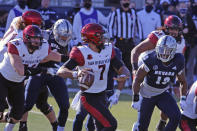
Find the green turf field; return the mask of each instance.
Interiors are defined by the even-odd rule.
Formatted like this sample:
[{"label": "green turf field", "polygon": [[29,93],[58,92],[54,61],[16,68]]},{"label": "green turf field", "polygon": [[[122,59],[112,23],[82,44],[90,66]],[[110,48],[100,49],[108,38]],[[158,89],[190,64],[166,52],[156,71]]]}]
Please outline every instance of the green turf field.
[{"label": "green turf field", "polygon": [[[113,106],[111,110],[118,122],[118,127],[117,131],[131,131],[132,127],[132,124],[136,121],[137,117],[137,111],[133,109],[130,107],[131,103],[131,96],[125,95],[121,95],[118,105]],[[47,119],[35,108],[29,113],[28,124],[28,131],[51,131],[51,126]],[[159,112],[156,107],[155,110],[155,111],[152,117],[151,123],[149,127],[149,131],[154,131],[158,121],[159,121],[160,117]],[[72,124],[75,114],[75,110],[74,112],[71,108],[69,111],[69,116],[66,125],[65,131],[72,131]],[[54,107],[56,114],[58,113],[58,107],[53,98],[54,97],[50,97],[49,99],[49,103]],[[0,124],[0,131],[3,131],[4,125],[6,124]],[[14,129],[14,131],[18,131],[18,124],[17,124]],[[70,94],[70,101],[72,100],[73,96],[73,94]],[[177,131],[180,131],[178,128]],[[85,131],[84,127],[83,130],[84,131]]]}]

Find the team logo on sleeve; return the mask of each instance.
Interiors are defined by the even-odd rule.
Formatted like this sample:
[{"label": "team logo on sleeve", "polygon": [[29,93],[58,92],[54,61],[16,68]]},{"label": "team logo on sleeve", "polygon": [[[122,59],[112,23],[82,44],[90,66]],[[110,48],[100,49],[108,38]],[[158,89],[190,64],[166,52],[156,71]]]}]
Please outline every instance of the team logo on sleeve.
[{"label": "team logo on sleeve", "polygon": [[154,65],[153,68],[153,70],[158,70],[158,66],[156,65]]}]

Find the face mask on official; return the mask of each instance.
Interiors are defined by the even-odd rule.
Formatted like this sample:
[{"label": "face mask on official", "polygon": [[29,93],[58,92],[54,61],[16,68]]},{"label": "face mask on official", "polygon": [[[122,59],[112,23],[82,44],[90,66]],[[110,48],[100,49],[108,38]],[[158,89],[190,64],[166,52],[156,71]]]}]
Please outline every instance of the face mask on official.
[{"label": "face mask on official", "polygon": [[27,3],[26,1],[22,0],[18,0],[18,5],[19,5],[21,9],[25,9],[25,7]]},{"label": "face mask on official", "polygon": [[123,3],[123,7],[126,8],[128,8],[130,4],[131,3]]},{"label": "face mask on official", "polygon": [[151,5],[147,5],[145,8],[146,12],[149,13],[153,10],[153,6]]},{"label": "face mask on official", "polygon": [[87,2],[88,3],[84,3],[84,7],[87,9],[90,9],[92,5],[91,3]]},{"label": "face mask on official", "polygon": [[168,4],[164,4],[163,6],[162,4],[162,7],[164,11],[168,11],[169,4],[168,6]]}]

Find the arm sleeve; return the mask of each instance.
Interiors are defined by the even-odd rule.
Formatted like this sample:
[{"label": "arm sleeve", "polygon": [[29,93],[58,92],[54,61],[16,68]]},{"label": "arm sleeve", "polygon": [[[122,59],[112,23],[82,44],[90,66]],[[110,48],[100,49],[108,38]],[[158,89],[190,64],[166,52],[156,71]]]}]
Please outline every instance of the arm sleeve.
[{"label": "arm sleeve", "polygon": [[65,67],[69,69],[69,70],[73,70],[78,64],[74,59],[70,59],[62,65],[64,66],[62,67]]},{"label": "arm sleeve", "polygon": [[115,56],[111,59],[111,65],[118,70],[125,64],[119,59]]},{"label": "arm sleeve", "polygon": [[11,43],[8,43],[8,53],[15,54],[15,55],[19,55],[19,53],[16,47],[16,46]]},{"label": "arm sleeve", "polygon": [[86,63],[85,62],[83,55],[80,50],[76,47],[73,47],[70,53],[70,57],[69,55],[70,59],[74,59],[78,64],[76,65],[82,66]]}]

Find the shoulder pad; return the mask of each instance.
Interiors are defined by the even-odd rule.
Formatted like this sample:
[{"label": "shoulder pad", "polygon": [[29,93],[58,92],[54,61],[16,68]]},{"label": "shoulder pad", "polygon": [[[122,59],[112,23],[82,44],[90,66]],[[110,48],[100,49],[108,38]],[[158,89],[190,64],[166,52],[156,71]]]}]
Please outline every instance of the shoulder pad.
[{"label": "shoulder pad", "polygon": [[154,34],[158,39],[162,36],[165,35],[163,31],[161,30],[154,30],[156,31],[152,31],[151,34]]}]

